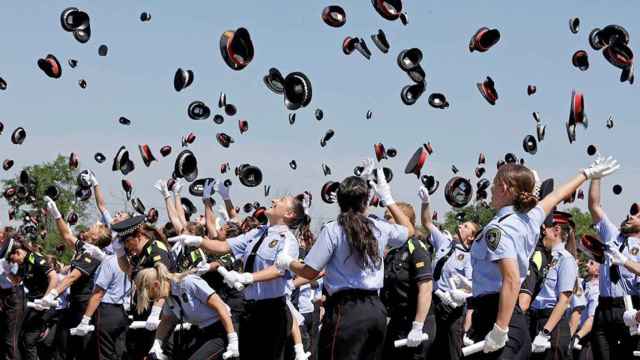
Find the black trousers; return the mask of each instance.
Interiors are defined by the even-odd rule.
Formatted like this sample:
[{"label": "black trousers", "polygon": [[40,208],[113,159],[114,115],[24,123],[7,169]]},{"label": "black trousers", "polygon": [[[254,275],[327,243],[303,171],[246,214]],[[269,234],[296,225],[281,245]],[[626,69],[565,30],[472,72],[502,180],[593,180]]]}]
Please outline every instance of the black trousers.
[{"label": "black trousers", "polygon": [[240,326],[242,330],[242,336],[239,337],[239,343],[241,358],[243,360],[253,360],[257,359],[272,360],[284,360],[285,346],[290,333],[292,321],[290,311],[286,304],[284,296],[279,298],[260,300],[255,301],[251,300],[247,300],[245,304],[245,312],[240,321]]},{"label": "black trousers", "polygon": [[[569,317],[566,313],[559,321],[551,333],[551,348],[544,352],[540,353],[531,353],[531,360],[572,360],[572,351],[571,336],[569,324]],[[530,309],[530,317],[531,321],[530,326],[530,335],[533,340],[543,328],[552,312],[552,309],[538,310]]]},{"label": "black trousers", "polygon": [[[600,297],[598,305],[595,312],[591,339],[591,345],[594,359],[598,360],[621,359],[632,359],[637,342],[636,338],[630,336],[629,330],[624,323],[623,316],[625,310],[623,298]],[[640,305],[638,299],[634,296],[634,309]]]},{"label": "black trousers", "polygon": [[[580,343],[582,346],[582,350],[576,350],[572,348],[573,360],[594,360],[591,344],[591,332],[580,341]],[[570,345],[573,346],[573,344]]]},{"label": "black trousers", "polygon": [[24,322],[23,320],[20,341],[20,347],[22,354],[22,358],[26,360],[38,360],[38,345],[40,338],[46,327],[45,311],[38,311],[34,309],[27,309],[25,315]]},{"label": "black trousers", "polygon": [[26,308],[26,300],[24,290],[22,286],[17,286],[10,289],[0,289],[0,359],[5,360],[10,360],[21,359],[21,355],[19,347],[19,337],[21,330]]},{"label": "black trousers", "polygon": [[325,314],[320,332],[318,360],[367,360],[379,358],[382,353],[386,328],[386,310],[379,298],[376,291],[352,290],[344,290],[329,296],[325,304]]},{"label": "black trousers", "polygon": [[85,336],[72,336],[68,333],[70,329],[78,326],[81,321],[85,311],[88,301],[74,301],[72,300],[69,307],[65,313],[65,317],[63,320],[64,325],[63,334],[61,335],[63,344],[59,345],[64,349],[66,349],[66,360],[83,360],[87,358],[88,351],[93,337],[95,335],[93,331]]},{"label": "black trousers", "polygon": [[222,359],[222,354],[226,351],[226,347],[228,343],[227,335],[221,322],[219,321],[203,329],[196,329],[190,333],[191,340],[187,346],[186,354],[174,356],[175,359],[184,359],[187,355],[189,360],[197,360],[208,359],[206,360]]},{"label": "black trousers", "polygon": [[411,329],[414,318],[413,316],[392,316],[387,326],[382,359],[396,359],[419,360],[424,360],[433,349],[433,344],[436,338],[436,318],[434,313],[430,312],[424,322],[423,329],[423,333],[428,334],[429,338],[416,347],[403,347],[395,348],[393,343],[397,340],[406,338]]},{"label": "black trousers", "polygon": [[434,342],[429,353],[431,357],[444,356],[448,359],[457,360],[462,358],[462,352],[464,332],[464,325],[466,310],[466,306],[461,306],[454,309],[443,303],[438,296],[432,296],[432,306],[435,310],[435,315],[437,331]]},{"label": "black trousers", "polygon": [[[516,303],[509,325],[508,340],[505,347],[497,351],[486,354],[482,352],[464,358],[467,360],[492,360],[496,359],[505,360],[524,360],[528,359],[531,348],[531,341],[526,316]],[[492,330],[497,317],[499,301],[499,294],[490,294],[479,297],[472,298],[469,302],[474,310],[472,317],[472,328],[469,335],[472,340],[476,342],[484,340],[485,336]]]},{"label": "black trousers", "polygon": [[122,359],[124,353],[125,347],[126,334],[128,329],[128,318],[123,306],[113,304],[101,303],[98,308],[94,316],[95,322],[94,352],[97,360],[118,360]]},{"label": "black trousers", "polygon": [[[130,360],[144,360],[147,356],[153,344],[155,337],[155,331],[149,331],[145,329],[128,329],[126,336],[126,357]],[[152,304],[150,304],[147,310],[140,314],[135,310],[136,306],[135,302],[132,302],[131,309],[132,309],[133,321],[146,321],[151,312]]]}]

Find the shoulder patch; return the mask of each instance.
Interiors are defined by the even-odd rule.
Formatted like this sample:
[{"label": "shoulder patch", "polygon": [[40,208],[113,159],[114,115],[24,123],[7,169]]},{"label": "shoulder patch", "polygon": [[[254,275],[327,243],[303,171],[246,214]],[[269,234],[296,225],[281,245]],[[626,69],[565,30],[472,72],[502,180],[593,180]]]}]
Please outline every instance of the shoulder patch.
[{"label": "shoulder patch", "polygon": [[424,262],[420,261],[422,262],[418,262],[415,264],[416,268],[419,268],[417,269],[424,267],[425,263],[424,265]]},{"label": "shoulder patch", "polygon": [[638,254],[640,250],[638,247],[633,247],[631,250],[631,254],[634,256],[638,255]]},{"label": "shoulder patch", "polygon": [[165,251],[169,251],[168,250],[165,244],[161,241],[155,241],[155,245],[159,248]]},{"label": "shoulder patch", "polygon": [[501,233],[500,229],[496,228],[492,228],[488,230],[487,231],[485,235],[485,240],[487,244],[488,248],[494,251],[496,250],[500,242],[501,238]]},{"label": "shoulder patch", "polygon": [[278,242],[279,241],[275,239],[273,240],[268,244],[269,248],[274,248],[277,244]]},{"label": "shoulder patch", "polygon": [[162,258],[160,255],[156,255],[158,256],[153,257],[153,261],[156,262],[160,261]]}]

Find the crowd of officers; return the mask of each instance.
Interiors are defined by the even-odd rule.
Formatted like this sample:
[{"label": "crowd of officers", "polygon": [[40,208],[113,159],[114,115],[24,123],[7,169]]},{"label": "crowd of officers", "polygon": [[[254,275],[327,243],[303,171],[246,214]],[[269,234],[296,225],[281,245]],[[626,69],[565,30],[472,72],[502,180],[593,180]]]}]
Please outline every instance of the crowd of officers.
[{"label": "crowd of officers", "polygon": [[[555,190],[543,185],[535,172],[519,164],[502,164],[493,180],[490,205],[497,215],[483,227],[474,221],[461,221],[453,235],[434,224],[430,195],[423,186],[418,191],[422,231],[416,231],[416,211],[409,203],[396,203],[383,176],[376,180],[374,162],[365,160],[362,175],[343,179],[335,197],[340,208],[336,220],[324,224],[316,236],[309,231],[311,198],[308,193],[275,199],[264,213],[240,219],[229,195],[230,188],[214,181],[206,183],[202,197],[205,213],[198,218],[182,206],[181,182],[170,188],[164,179],[155,184],[165,203],[169,222],[159,230],[145,221],[145,217],[119,213],[113,218],[105,206],[100,186],[93,172],[86,173],[83,180],[92,185],[102,220],[82,232],[74,234],[52,199],[45,198],[46,207],[66,246],[76,251],[69,265],[41,253],[36,244],[7,226],[0,233],[1,246],[9,250],[0,263],[0,354],[3,359],[296,359],[566,359],[632,359],[637,346],[640,300],[640,214],[636,207],[618,227],[608,218],[600,204],[600,180],[619,168],[615,160],[600,158]],[[606,250],[604,256],[589,255],[579,272],[575,225],[570,214],[556,210],[557,205],[572,194],[585,182],[590,180],[588,202],[595,229]],[[385,206],[384,220],[367,213],[372,195],[376,194]],[[214,206],[214,193],[224,202],[224,208]]]}]

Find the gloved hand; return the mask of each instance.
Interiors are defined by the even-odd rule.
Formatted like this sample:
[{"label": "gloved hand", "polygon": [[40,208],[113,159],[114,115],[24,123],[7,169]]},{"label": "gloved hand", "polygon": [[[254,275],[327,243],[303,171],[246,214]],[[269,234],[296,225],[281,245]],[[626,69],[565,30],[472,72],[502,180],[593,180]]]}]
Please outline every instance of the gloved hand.
[{"label": "gloved hand", "polygon": [[508,339],[508,329],[502,329],[495,323],[493,329],[486,335],[485,340],[485,344],[483,348],[483,353],[489,353],[494,352],[504,347]]},{"label": "gloved hand", "polygon": [[199,236],[184,234],[185,235],[180,235],[175,237],[169,238],[168,241],[170,243],[180,242],[185,246],[200,247],[203,240],[203,238]]},{"label": "gloved hand", "polygon": [[607,159],[600,158],[590,165],[588,168],[582,169],[582,173],[586,176],[587,179],[599,179],[603,177],[607,176],[618,170],[620,166],[610,155]]},{"label": "gloved hand", "polygon": [[363,178],[366,182],[373,179],[373,172],[375,168],[375,163],[373,159],[369,158],[365,159],[362,163],[363,170],[359,177]]},{"label": "gloved hand", "polygon": [[205,181],[202,198],[203,203],[210,200],[214,192],[215,192],[216,180],[210,180],[206,182]]},{"label": "gloved hand", "polygon": [[571,345],[572,343],[572,348],[576,350],[582,350],[582,345],[580,344],[581,338],[578,334],[575,334],[572,338]]},{"label": "gloved hand", "polygon": [[[240,283],[239,277],[239,273],[233,270],[231,271],[226,271],[226,275],[223,275],[223,280],[226,285],[231,288],[235,288],[236,283]],[[220,265],[221,268],[224,265]]]},{"label": "gloved hand", "polygon": [[44,307],[49,307],[47,308],[56,307],[58,304],[57,298],[59,295],[58,290],[54,288],[41,299],[40,299],[39,303]]},{"label": "gloved hand", "polygon": [[55,220],[62,218],[62,216],[60,212],[57,207],[56,203],[49,197],[44,195],[43,200],[45,201],[46,205],[47,211],[52,217]]},{"label": "gloved hand", "polygon": [[219,193],[222,199],[226,201],[226,200],[230,200],[230,188],[224,185],[224,182],[219,182],[215,184],[215,192]]},{"label": "gloved hand", "polygon": [[160,179],[155,183],[154,187],[162,194],[162,195],[164,199],[168,199],[171,195],[170,191],[168,189],[166,180]]},{"label": "gloved hand", "polygon": [[452,295],[448,292],[439,289],[435,291],[435,293],[440,299],[444,304],[450,307],[455,308],[457,307],[451,296]]},{"label": "gloved hand", "polygon": [[85,243],[83,246],[83,251],[91,257],[101,262],[107,257],[106,253],[96,246],[91,244]]},{"label": "gloved hand", "polygon": [[459,289],[454,289],[450,291],[449,292],[449,293],[453,303],[455,304],[455,307],[459,307],[465,304],[466,303],[466,299],[472,295],[472,294]]},{"label": "gloved hand", "polygon": [[637,310],[628,310],[624,312],[623,316],[623,320],[626,326],[630,328],[637,328],[639,324],[637,320]]},{"label": "gloved hand", "polygon": [[93,331],[94,327],[90,325],[90,322],[91,318],[87,316],[83,316],[83,317],[80,323],[76,328],[70,329],[71,333],[76,335],[77,336],[84,336]]},{"label": "gloved hand", "polygon": [[174,196],[179,197],[182,190],[185,184],[185,182],[180,179],[176,179],[175,183],[173,187],[173,192]]},{"label": "gloved hand", "polygon": [[162,347],[163,341],[158,339],[155,339],[152,347],[149,352],[149,354],[155,356],[155,359],[162,360],[168,360],[168,358],[163,352]]},{"label": "gloved hand", "polygon": [[228,338],[228,345],[227,345],[225,353],[223,353],[223,359],[228,359],[234,357],[240,357],[238,336],[236,332],[232,332],[227,334]]},{"label": "gloved hand", "polygon": [[93,187],[98,186],[99,186],[99,183],[95,174],[92,170],[89,170],[89,180],[92,184]]},{"label": "gloved hand", "polygon": [[474,344],[474,341],[468,337],[467,333],[465,333],[463,337],[463,345],[465,346],[469,346]]},{"label": "gloved hand", "polygon": [[295,259],[285,252],[283,251],[278,254],[276,260],[275,265],[281,273],[282,272],[283,272],[290,269],[291,264]]},{"label": "gloved hand", "polygon": [[409,347],[416,347],[420,345],[423,341],[423,329],[424,323],[422,322],[418,322],[414,321],[412,324],[412,328],[408,335],[407,336],[406,340],[407,338],[406,346]]},{"label": "gloved hand", "polygon": [[254,280],[252,273],[244,272],[246,273],[238,273],[238,277],[237,280],[244,285],[248,285],[253,284]]},{"label": "gloved hand", "polygon": [[379,176],[377,182],[370,180],[369,183],[382,202],[384,206],[389,206],[396,203],[392,197],[390,187],[386,180],[385,176],[383,174],[383,170],[379,167],[378,172]]},{"label": "gloved hand", "polygon": [[532,352],[535,353],[540,353],[544,352],[551,347],[550,342],[550,335],[546,335],[541,330],[538,335],[535,338],[532,344]]},{"label": "gloved hand", "polygon": [[459,274],[455,274],[452,278],[454,283],[454,286],[459,289],[467,290],[469,292],[473,291],[472,290],[472,282],[464,276],[463,276]]},{"label": "gloved hand", "polygon": [[311,353],[305,352],[303,344],[295,344],[294,347],[295,356],[295,360],[307,360],[311,355]]},{"label": "gloved hand", "polygon": [[422,204],[429,204],[430,202],[430,196],[428,191],[426,187],[421,185],[418,191],[418,195],[422,202]]},{"label": "gloved hand", "polygon": [[199,275],[200,276],[205,274],[210,271],[210,265],[204,260],[203,260],[198,264],[196,265],[195,274]]},{"label": "gloved hand", "polygon": [[628,258],[617,249],[615,247],[611,247],[607,250],[606,251],[606,255],[613,265],[619,265],[624,266],[625,264],[628,260]]},{"label": "gloved hand", "polygon": [[146,321],[145,325],[145,329],[149,330],[150,331],[155,331],[158,327],[160,323],[161,322],[160,317],[162,311],[162,307],[160,306],[156,306],[154,305],[151,312]]}]

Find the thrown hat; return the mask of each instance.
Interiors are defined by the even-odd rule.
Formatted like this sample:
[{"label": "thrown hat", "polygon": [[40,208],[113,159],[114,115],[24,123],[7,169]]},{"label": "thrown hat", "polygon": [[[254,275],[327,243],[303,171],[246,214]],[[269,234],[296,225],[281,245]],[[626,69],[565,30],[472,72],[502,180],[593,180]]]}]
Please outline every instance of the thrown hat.
[{"label": "thrown hat", "polygon": [[609,63],[621,69],[625,69],[629,67],[633,64],[634,55],[632,50],[629,46],[624,43],[620,41],[614,41],[602,51],[605,58]]},{"label": "thrown hat", "polygon": [[2,164],[3,170],[7,171],[8,170],[14,165],[14,161],[10,159],[5,159]]},{"label": "thrown hat", "polygon": [[192,144],[196,139],[196,135],[192,132],[191,132],[182,138],[182,146],[185,147],[189,144]]},{"label": "thrown hat", "polygon": [[13,144],[20,145],[23,143],[26,138],[26,131],[23,127],[19,127],[14,130],[14,131],[11,136],[11,141]]},{"label": "thrown hat", "polygon": [[194,101],[189,104],[187,113],[190,118],[194,120],[202,120],[207,119],[210,115],[210,109],[204,102],[200,101]]},{"label": "thrown hat", "polygon": [[596,154],[597,152],[597,147],[594,145],[592,144],[587,147],[587,154],[590,156],[592,156]]},{"label": "thrown hat", "polygon": [[127,166],[130,161],[129,156],[129,152],[127,151],[125,146],[121,146],[115,155],[112,167],[112,171],[122,171],[123,168],[127,167]]},{"label": "thrown hat", "polygon": [[619,25],[612,24],[605,26],[602,30],[597,31],[596,36],[603,47],[611,46],[610,45],[615,42],[618,41],[624,44],[628,44],[630,39],[629,32],[623,27]]},{"label": "thrown hat", "polygon": [[537,123],[540,123],[541,122],[541,118],[539,112],[533,112],[532,115],[534,119]]},{"label": "thrown hat", "polygon": [[289,167],[294,170],[298,169],[297,168],[297,162],[295,160],[291,160],[289,163]]},{"label": "thrown hat", "polygon": [[269,196],[271,186],[269,185],[264,185],[264,195],[265,197]]},{"label": "thrown hat", "polygon": [[277,68],[270,68],[268,74],[263,77],[263,80],[268,89],[276,94],[280,95],[284,93],[284,78],[280,72]]},{"label": "thrown hat", "polygon": [[579,30],[580,23],[580,19],[578,17],[574,17],[569,20],[569,26],[570,30],[573,34],[577,34]]},{"label": "thrown hat", "polygon": [[193,215],[197,213],[197,209],[195,205],[189,198],[183,197],[181,199],[181,203],[185,213],[185,217],[188,219]]},{"label": "thrown hat", "polygon": [[48,76],[55,79],[60,78],[62,72],[62,68],[57,58],[53,54],[49,54],[44,58],[38,59],[37,63],[39,68]]},{"label": "thrown hat", "polygon": [[289,116],[289,124],[292,125],[295,123],[296,117],[296,113],[290,113]]},{"label": "thrown hat", "polygon": [[253,204],[251,203],[245,203],[242,208],[245,213],[249,213],[253,211]]},{"label": "thrown hat", "polygon": [[138,198],[134,198],[136,199],[132,199],[131,202],[132,206],[137,213],[143,215],[145,215],[146,209],[144,205],[140,199]]},{"label": "thrown hat", "polygon": [[538,123],[536,127],[536,133],[538,142],[539,142],[543,141],[545,136],[546,130],[546,125],[541,125],[543,124]]},{"label": "thrown hat", "polygon": [[85,79],[81,79],[78,81],[78,85],[83,89],[85,89],[87,87],[87,83]]},{"label": "thrown hat", "polygon": [[145,22],[147,22],[151,20],[151,14],[147,12],[142,12],[140,15],[140,21]]},{"label": "thrown hat", "polygon": [[194,154],[189,150],[183,150],[176,158],[174,169],[174,173],[177,178],[184,178],[188,182],[194,181],[197,177],[198,173],[198,169],[197,160]]},{"label": "thrown hat", "polygon": [[0,77],[0,90],[6,90],[7,88],[7,83],[5,79]]},{"label": "thrown hat", "polygon": [[416,103],[419,98],[425,91],[426,83],[422,82],[416,84],[404,86],[401,91],[401,99],[405,105],[411,106]]},{"label": "thrown hat", "polygon": [[483,164],[487,163],[486,162],[486,158],[484,153],[480,153],[478,159],[478,165]]},{"label": "thrown hat", "polygon": [[491,184],[489,180],[485,178],[481,178],[476,184],[476,187],[478,191],[482,191],[487,190],[490,186]]},{"label": "thrown hat", "polygon": [[334,136],[335,132],[333,129],[328,129],[325,134],[322,138],[320,142],[321,147],[325,147],[328,141]]},{"label": "thrown hat", "polygon": [[599,28],[595,28],[590,32],[589,37],[589,43],[592,48],[592,49],[597,51],[603,48],[605,45],[601,39],[600,40],[599,34],[601,29]]},{"label": "thrown hat", "polygon": [[409,160],[405,168],[405,174],[409,174],[413,173],[418,177],[420,176],[420,172],[423,166],[427,159],[429,154],[425,146],[422,146],[417,149]]},{"label": "thrown hat", "polygon": [[633,203],[630,208],[629,213],[629,214],[633,216],[634,215],[638,214],[639,211],[640,213],[640,204],[638,203]]},{"label": "thrown hat", "polygon": [[68,32],[72,32],[75,39],[81,43],[85,43],[89,41],[91,34],[90,19],[87,13],[74,7],[69,7],[62,11],[60,19],[62,28]]},{"label": "thrown hat", "polygon": [[287,75],[284,80],[284,102],[288,110],[296,110],[302,107],[306,107],[311,102],[312,96],[312,86],[310,81],[306,75],[300,72],[294,72]]},{"label": "thrown hat", "polygon": [[135,231],[143,226],[145,222],[145,215],[136,215],[122,221],[116,222],[111,225],[111,230],[117,233],[117,234],[121,239],[126,236],[131,234]]},{"label": "thrown hat", "polygon": [[584,193],[582,189],[579,189],[577,194],[577,198],[581,200],[585,199],[584,198]]},{"label": "thrown hat", "polygon": [[423,69],[420,64],[423,58],[423,54],[421,50],[417,48],[410,48],[402,51],[398,54],[397,61],[398,65],[403,71],[407,72],[408,76],[416,83],[421,83],[425,81],[426,75]]},{"label": "thrown hat", "polygon": [[68,164],[69,168],[74,169],[75,169],[78,167],[79,163],[79,158],[77,154],[72,152],[69,157]]},{"label": "thrown hat", "polygon": [[78,215],[74,212],[73,211],[68,214],[66,219],[68,224],[74,226],[72,225],[76,225],[79,219]]},{"label": "thrown hat", "polygon": [[[393,180],[393,173],[391,169],[387,167],[385,167],[382,169],[386,182],[389,183]],[[378,170],[380,169],[376,168],[375,168],[373,172],[375,182],[378,183],[378,175],[379,177]]]},{"label": "thrown hat", "polygon": [[459,169],[453,164],[452,163],[451,169],[454,174],[457,174],[459,171]]},{"label": "thrown hat", "polygon": [[374,144],[374,151],[377,161],[380,161],[387,158],[385,148],[383,144],[381,143],[376,143],[378,144]]},{"label": "thrown hat", "polygon": [[357,42],[354,43],[354,48],[362,55],[368,60],[369,60],[371,56],[371,52],[366,44],[365,40],[361,38],[359,38]]},{"label": "thrown hat", "polygon": [[611,114],[606,123],[606,127],[610,129],[614,127],[614,116],[612,115]]},{"label": "thrown hat", "polygon": [[174,89],[178,92],[188,87],[192,84],[194,77],[193,70],[185,70],[181,68],[178,68],[174,76]]},{"label": "thrown hat", "polygon": [[481,166],[477,166],[474,172],[476,176],[476,177],[481,178],[486,171],[487,170],[483,167]]},{"label": "thrown hat", "polygon": [[108,46],[103,44],[99,46],[98,52],[99,56],[107,56],[108,50]]},{"label": "thrown hat", "polygon": [[492,105],[496,105],[495,104],[498,98],[498,94],[495,88],[495,84],[491,77],[487,76],[486,80],[481,83],[476,84],[480,92],[487,102]]},{"label": "thrown hat", "polygon": [[151,162],[156,161],[156,159],[152,153],[149,146],[147,144],[143,144],[138,146],[139,147],[139,151],[146,167],[150,166]]},{"label": "thrown hat", "polygon": [[463,207],[468,204],[472,197],[473,191],[472,185],[468,180],[461,177],[454,177],[448,181],[445,187],[445,198],[447,202],[452,206],[458,208]]},{"label": "thrown hat", "polygon": [[576,67],[582,71],[586,71],[589,67],[589,61],[587,52],[583,50],[578,50],[573,54],[572,59],[572,63],[574,67]]},{"label": "thrown hat", "polygon": [[212,119],[215,124],[220,125],[224,123],[224,117],[222,115],[218,114],[215,114]]},{"label": "thrown hat", "polygon": [[225,148],[228,148],[232,142],[233,144],[234,142],[234,140],[228,135],[224,133],[218,133],[216,136],[216,138],[219,144]]},{"label": "thrown hat", "polygon": [[497,43],[500,39],[500,34],[499,30],[495,29],[490,29],[486,27],[482,27],[473,35],[471,39],[469,44],[469,48],[470,52],[476,51],[481,52],[485,52]]},{"label": "thrown hat", "polygon": [[535,137],[531,135],[527,135],[523,140],[523,147],[524,151],[534,156],[537,152],[537,141]]},{"label": "thrown hat", "polygon": [[226,104],[224,107],[225,114],[228,116],[233,116],[237,113],[237,109],[235,105],[231,104]]},{"label": "thrown hat", "polygon": [[373,112],[370,110],[368,110],[366,114],[366,119],[368,120],[372,118]]},{"label": "thrown hat", "polygon": [[322,16],[322,20],[328,25],[332,27],[340,27],[344,25],[347,19],[345,10],[341,7],[336,5],[331,5],[333,6],[328,6],[323,9]]},{"label": "thrown hat", "polygon": [[69,59],[68,61],[68,65],[72,68],[74,68],[78,65],[78,61],[74,59]]},{"label": "thrown hat", "polygon": [[580,239],[578,247],[586,256],[595,261],[602,264],[604,263],[606,246],[600,239],[592,235],[584,234]]},{"label": "thrown hat", "polygon": [[621,193],[623,189],[621,185],[617,184],[615,185],[614,185],[612,189],[614,194],[617,195],[621,194]]},{"label": "thrown hat", "polygon": [[220,172],[223,174],[227,172],[230,168],[230,165],[227,161],[226,163],[222,163],[220,166]]},{"label": "thrown hat", "polygon": [[620,82],[624,82],[627,81],[631,84],[635,83],[634,82],[634,65],[632,62],[631,65],[622,69],[621,75],[620,78]]},{"label": "thrown hat", "polygon": [[238,123],[240,133],[243,134],[249,130],[249,126],[248,121],[244,120],[239,120]]},{"label": "thrown hat", "polygon": [[121,182],[122,188],[125,193],[127,200],[131,199],[131,195],[133,190],[133,185],[131,181],[127,179],[123,179]]},{"label": "thrown hat", "polygon": [[150,208],[147,212],[145,221],[152,224],[155,223],[156,223],[159,217],[159,215],[158,210],[154,208]]},{"label": "thrown hat", "polygon": [[433,107],[439,109],[444,109],[449,107],[449,103],[448,103],[444,94],[438,93],[433,93],[429,96],[428,100],[429,104]]},{"label": "thrown hat", "polygon": [[226,94],[223,92],[221,92],[219,96],[218,105],[219,108],[223,108],[225,107],[227,103],[226,102]]},{"label": "thrown hat", "polygon": [[570,124],[568,121],[566,124],[567,133],[570,143],[570,144],[576,141],[576,125],[574,124]]},{"label": "thrown hat", "polygon": [[386,149],[386,156],[389,158],[394,158],[397,154],[397,150],[394,148],[390,148]]},{"label": "thrown hat", "polygon": [[431,195],[435,193],[439,187],[440,182],[436,180],[434,176],[428,175],[425,174],[420,177],[420,180],[423,185],[427,188],[429,195]]},{"label": "thrown hat", "polygon": [[323,163],[322,164],[322,169],[324,176],[330,175],[331,174],[331,170],[327,164]]},{"label": "thrown hat", "polygon": [[319,108],[315,110],[314,115],[316,119],[316,120],[321,121],[323,118],[323,111]]},{"label": "thrown hat", "polygon": [[372,0],[373,7],[376,11],[381,16],[386,20],[393,21],[397,19],[401,16],[403,8],[402,0]]},{"label": "thrown hat", "polygon": [[527,94],[530,96],[536,93],[537,89],[538,88],[534,85],[528,85],[527,90]]},{"label": "thrown hat", "polygon": [[321,199],[326,203],[331,204],[335,202],[335,200],[340,184],[339,182],[331,181],[329,181],[322,186],[321,191]]},{"label": "thrown hat", "polygon": [[122,125],[128,126],[131,125],[131,122],[128,118],[124,117],[119,117],[118,122]]},{"label": "thrown hat", "polygon": [[162,147],[161,146],[160,152],[163,157],[169,156],[172,151],[172,147],[170,145],[166,145]]},{"label": "thrown hat", "polygon": [[516,163],[517,161],[517,157],[512,153],[506,153],[504,157],[504,161],[507,163]]},{"label": "thrown hat", "polygon": [[231,69],[239,71],[245,68],[252,60],[254,56],[254,47],[249,33],[246,28],[241,27],[234,31],[228,30],[223,33],[220,38],[220,50],[224,61]]},{"label": "thrown hat", "polygon": [[571,106],[570,111],[569,124],[574,125],[578,124],[582,124],[585,129],[588,127],[588,119],[585,112],[584,107],[584,97],[582,93],[573,89],[572,93]]},{"label": "thrown hat", "polygon": [[385,34],[382,29],[379,29],[377,33],[370,36],[375,46],[383,53],[388,53],[390,46]]},{"label": "thrown hat", "polygon": [[4,129],[4,125],[1,121],[0,124],[0,133],[1,135]]},{"label": "thrown hat", "polygon": [[211,178],[201,178],[192,182],[189,187],[189,193],[193,196],[198,197],[202,197],[204,192],[204,190],[206,183],[211,181],[215,181],[215,179]]},{"label": "thrown hat", "polygon": [[247,164],[241,164],[236,170],[236,174],[239,178],[240,182],[245,186],[250,187],[255,187],[260,185],[262,181],[262,172],[258,167]]},{"label": "thrown hat", "polygon": [[83,188],[79,187],[76,189],[75,196],[76,198],[81,201],[86,201],[90,199],[92,194],[92,191],[90,187],[88,188]]}]

